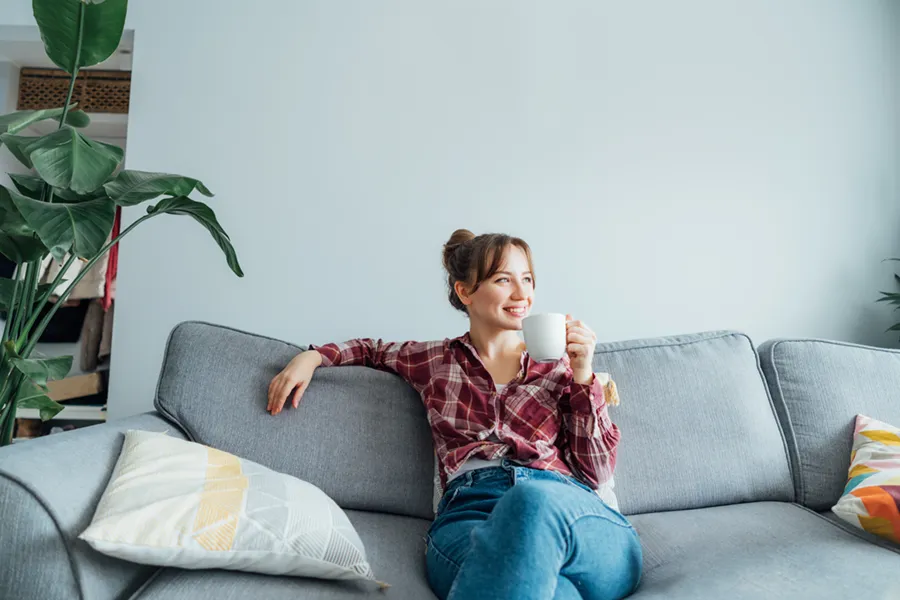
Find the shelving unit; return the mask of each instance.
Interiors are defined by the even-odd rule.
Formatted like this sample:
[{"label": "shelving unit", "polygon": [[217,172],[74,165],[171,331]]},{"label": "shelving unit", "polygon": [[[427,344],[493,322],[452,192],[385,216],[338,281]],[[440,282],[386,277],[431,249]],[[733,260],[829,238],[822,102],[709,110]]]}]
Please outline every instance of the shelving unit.
[{"label": "shelving unit", "polygon": [[77,373],[63,379],[48,382],[48,397],[64,405],[64,409],[48,422],[41,422],[39,409],[17,409],[18,437],[13,440],[19,444],[40,435],[52,433],[54,428],[75,428],[105,422],[107,417],[106,396],[106,370],[102,369],[91,373]]},{"label": "shelving unit", "polygon": [[[92,406],[68,406],[54,418],[58,421],[106,421],[106,410],[105,406]],[[22,419],[40,419],[40,417],[38,409],[23,409],[19,408],[17,414],[17,418]]]}]

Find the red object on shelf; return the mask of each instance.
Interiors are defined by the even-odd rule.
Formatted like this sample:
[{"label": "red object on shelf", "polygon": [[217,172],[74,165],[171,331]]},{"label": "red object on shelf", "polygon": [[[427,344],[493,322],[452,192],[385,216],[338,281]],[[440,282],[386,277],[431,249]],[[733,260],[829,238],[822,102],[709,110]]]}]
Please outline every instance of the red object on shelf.
[{"label": "red object on shelf", "polygon": [[[108,311],[113,301],[113,283],[117,275],[119,243],[117,243],[109,249],[108,263],[105,280],[104,293],[102,304],[104,311]],[[112,232],[112,239],[119,235],[121,227],[121,207],[117,205],[116,209]]]}]

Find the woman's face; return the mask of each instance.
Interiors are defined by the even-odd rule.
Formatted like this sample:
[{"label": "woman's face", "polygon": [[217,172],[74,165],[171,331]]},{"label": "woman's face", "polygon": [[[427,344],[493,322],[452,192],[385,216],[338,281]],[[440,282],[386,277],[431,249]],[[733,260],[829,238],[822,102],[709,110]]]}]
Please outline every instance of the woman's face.
[{"label": "woman's face", "polygon": [[483,282],[474,293],[468,295],[468,309],[470,320],[477,320],[488,327],[496,329],[522,330],[522,320],[529,314],[534,298],[534,283],[526,255],[522,249],[517,246],[509,246],[504,253],[504,257],[498,272]]}]

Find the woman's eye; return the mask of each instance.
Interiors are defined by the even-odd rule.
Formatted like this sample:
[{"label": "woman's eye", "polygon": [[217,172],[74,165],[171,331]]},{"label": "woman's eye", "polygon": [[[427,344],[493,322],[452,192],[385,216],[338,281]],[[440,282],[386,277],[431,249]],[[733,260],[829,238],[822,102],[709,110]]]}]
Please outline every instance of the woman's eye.
[{"label": "woman's eye", "polygon": [[532,281],[534,280],[530,277],[527,277],[524,279],[530,283],[534,282]]},{"label": "woman's eye", "polygon": [[501,278],[497,280],[496,279],[496,283],[504,282],[508,281],[508,278]]}]

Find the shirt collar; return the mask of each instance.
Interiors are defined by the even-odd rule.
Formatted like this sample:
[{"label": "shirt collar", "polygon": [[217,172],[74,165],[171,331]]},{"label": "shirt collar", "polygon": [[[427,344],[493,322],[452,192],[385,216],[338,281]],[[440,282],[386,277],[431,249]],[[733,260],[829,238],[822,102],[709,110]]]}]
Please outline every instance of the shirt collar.
[{"label": "shirt collar", "polygon": [[[469,332],[468,331],[456,338],[453,338],[450,342],[451,345],[458,345],[467,348],[471,353],[473,357],[481,359],[473,345],[471,339]],[[520,358],[520,375],[527,372],[527,368],[530,363],[530,357],[526,349],[522,354]]]}]

